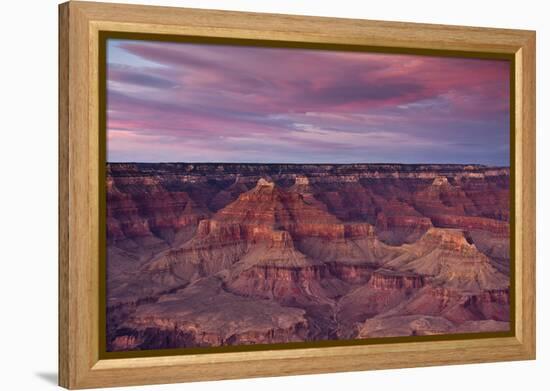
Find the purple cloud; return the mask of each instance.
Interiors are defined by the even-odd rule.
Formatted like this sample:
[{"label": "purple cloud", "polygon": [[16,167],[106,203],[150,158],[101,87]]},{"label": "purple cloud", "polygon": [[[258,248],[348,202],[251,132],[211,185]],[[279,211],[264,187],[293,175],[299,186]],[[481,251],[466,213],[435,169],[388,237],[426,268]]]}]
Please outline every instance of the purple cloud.
[{"label": "purple cloud", "polygon": [[109,41],[108,73],[108,160],[113,161],[234,161],[285,162],[357,162],[380,161],[409,162],[457,162],[507,165],[509,160],[509,63],[505,61],[293,49],[132,41]]}]

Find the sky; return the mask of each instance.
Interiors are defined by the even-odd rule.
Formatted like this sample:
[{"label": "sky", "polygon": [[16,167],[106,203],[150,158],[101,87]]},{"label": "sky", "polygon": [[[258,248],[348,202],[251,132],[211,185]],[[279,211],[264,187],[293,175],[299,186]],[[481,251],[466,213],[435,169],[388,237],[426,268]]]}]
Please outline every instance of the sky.
[{"label": "sky", "polygon": [[123,40],[109,39],[107,45],[107,161],[112,162],[241,162],[274,163],[453,163],[509,166],[509,61],[375,53]]}]

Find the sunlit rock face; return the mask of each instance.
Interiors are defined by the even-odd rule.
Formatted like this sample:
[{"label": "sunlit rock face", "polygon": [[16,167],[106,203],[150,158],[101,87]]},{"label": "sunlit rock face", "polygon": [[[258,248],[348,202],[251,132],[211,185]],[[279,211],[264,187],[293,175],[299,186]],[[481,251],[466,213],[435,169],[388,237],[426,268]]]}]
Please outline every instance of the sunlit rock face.
[{"label": "sunlit rock face", "polygon": [[510,313],[509,286],[510,255],[509,246],[509,168],[451,165],[352,164],[348,165],[221,164],[137,164],[115,163],[107,165],[107,343],[109,351],[276,343],[340,339],[483,332],[508,330]]}]

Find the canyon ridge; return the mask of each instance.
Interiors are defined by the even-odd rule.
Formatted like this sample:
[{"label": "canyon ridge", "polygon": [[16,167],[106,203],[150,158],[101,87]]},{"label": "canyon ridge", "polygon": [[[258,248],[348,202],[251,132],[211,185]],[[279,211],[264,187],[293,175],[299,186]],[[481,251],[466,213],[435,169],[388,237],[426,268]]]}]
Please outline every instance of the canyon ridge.
[{"label": "canyon ridge", "polygon": [[303,164],[173,163],[108,163],[107,168],[107,252],[106,265],[107,351],[118,351],[356,339],[439,334],[455,334],[508,331],[510,327],[510,171],[507,167],[443,164],[410,165],[402,164]]}]

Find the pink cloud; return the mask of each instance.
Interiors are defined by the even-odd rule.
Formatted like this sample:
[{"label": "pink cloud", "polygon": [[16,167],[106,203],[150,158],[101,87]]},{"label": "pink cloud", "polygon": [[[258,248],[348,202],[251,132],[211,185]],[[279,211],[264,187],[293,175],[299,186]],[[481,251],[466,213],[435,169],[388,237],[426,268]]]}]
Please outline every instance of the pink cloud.
[{"label": "pink cloud", "polygon": [[[441,150],[452,151],[471,160],[470,154],[457,147],[473,140],[482,146],[478,161],[496,143],[502,146],[507,145],[509,106],[509,62],[503,61],[368,53],[165,43],[159,42],[113,41],[114,55],[108,59],[108,129],[120,129],[137,134],[164,137],[164,141],[154,141],[158,148],[166,148],[167,157],[174,153],[165,144],[208,149],[208,143],[220,137],[246,139],[250,147],[257,144],[268,161],[272,155],[293,156],[294,149],[287,145],[277,145],[285,151],[271,151],[263,143],[264,139],[292,141],[307,153],[307,143],[325,146],[328,140],[345,140],[352,145],[342,144],[340,151],[347,154],[355,147],[357,151],[349,157],[355,159],[362,157],[361,148],[386,148],[388,157],[396,155],[374,135],[383,134],[395,141],[395,134],[409,140],[417,140],[417,149],[403,160],[422,160],[428,145],[439,145]],[[322,130],[319,144],[299,124],[305,124]],[[121,151],[130,148],[121,140],[111,142],[113,150]],[[203,155],[208,161],[231,157],[220,150],[217,155]],[[507,162],[506,153],[497,156],[488,152],[491,162]],[[147,65],[133,63],[124,55],[131,55]],[[263,139],[254,143],[249,138],[250,134]],[[358,135],[354,144],[351,140],[354,134]]]}]

